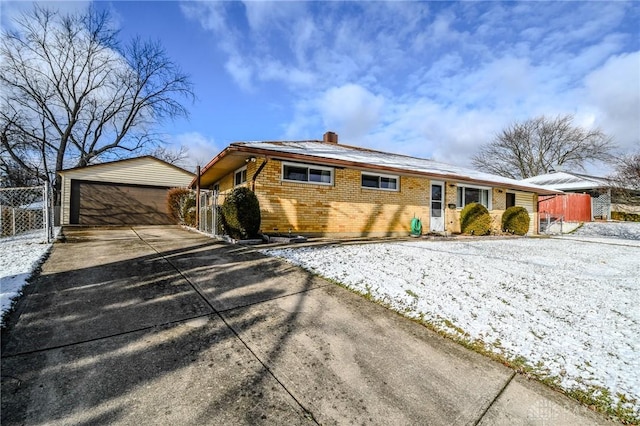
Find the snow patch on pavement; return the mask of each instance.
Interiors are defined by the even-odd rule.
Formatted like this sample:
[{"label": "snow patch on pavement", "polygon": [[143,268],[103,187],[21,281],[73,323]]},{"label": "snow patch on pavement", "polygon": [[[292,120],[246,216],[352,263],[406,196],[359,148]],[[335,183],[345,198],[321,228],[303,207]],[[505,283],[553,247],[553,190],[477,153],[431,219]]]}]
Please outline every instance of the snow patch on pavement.
[{"label": "snow patch on pavement", "polygon": [[488,349],[512,359],[523,359],[543,377],[555,377],[564,389],[588,389],[593,386],[608,388],[617,404],[619,393],[634,401],[621,403],[640,416],[640,308],[640,247],[595,244],[564,238],[552,239],[532,239],[424,241],[263,250],[267,255],[278,256],[384,303],[410,317],[422,319],[442,330],[475,341],[482,341]]},{"label": "snow patch on pavement", "polygon": [[[14,237],[8,237],[0,239],[0,315],[3,315],[11,306],[13,299],[22,294],[22,289],[26,285],[29,278],[40,264],[50,249],[52,244],[47,242],[43,236],[43,231],[36,231],[18,235]],[[54,235],[58,234],[59,228],[54,229]]]}]

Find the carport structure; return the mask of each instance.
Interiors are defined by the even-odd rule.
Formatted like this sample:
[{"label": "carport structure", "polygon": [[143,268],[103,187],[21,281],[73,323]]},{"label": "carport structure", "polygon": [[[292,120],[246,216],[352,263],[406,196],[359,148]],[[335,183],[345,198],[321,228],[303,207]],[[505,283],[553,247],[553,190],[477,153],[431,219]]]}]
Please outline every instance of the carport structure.
[{"label": "carport structure", "polygon": [[61,190],[61,209],[60,216],[62,225],[162,225],[171,223],[167,209],[167,190],[177,187],[186,187],[194,177],[192,173],[151,156],[133,158],[83,167],[64,170],[59,173],[62,179]]}]

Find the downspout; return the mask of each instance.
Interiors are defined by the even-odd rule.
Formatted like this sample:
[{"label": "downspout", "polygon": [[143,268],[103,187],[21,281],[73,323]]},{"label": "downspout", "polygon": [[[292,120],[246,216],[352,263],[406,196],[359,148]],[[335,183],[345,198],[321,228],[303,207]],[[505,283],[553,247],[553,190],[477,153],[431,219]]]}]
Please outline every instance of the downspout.
[{"label": "downspout", "polygon": [[257,178],[269,161],[269,157],[265,157],[265,159],[263,163],[259,166],[252,178],[252,182],[251,187],[252,192],[255,192],[255,185]]},{"label": "downspout", "polygon": [[198,165],[196,169],[196,213],[195,222],[196,229],[200,229],[200,225],[199,227],[200,221],[200,181],[201,167]]}]

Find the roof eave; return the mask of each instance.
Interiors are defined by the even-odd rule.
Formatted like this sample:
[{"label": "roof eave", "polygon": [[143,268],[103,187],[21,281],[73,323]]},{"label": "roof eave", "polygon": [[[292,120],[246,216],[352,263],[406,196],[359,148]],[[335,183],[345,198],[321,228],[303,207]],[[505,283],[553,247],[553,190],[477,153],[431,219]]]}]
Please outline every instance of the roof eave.
[{"label": "roof eave", "polygon": [[[562,191],[537,187],[533,187],[528,185],[510,184],[486,180],[470,178],[465,176],[452,174],[415,171],[401,168],[384,166],[368,163],[342,160],[303,154],[285,152],[269,149],[262,149],[254,147],[247,147],[240,144],[231,144],[210,161],[201,171],[200,176],[204,176],[206,172],[232,153],[241,153],[268,158],[276,158],[278,159],[311,162],[338,167],[347,167],[395,173],[405,175],[409,175],[425,177],[491,186],[499,186],[511,189],[537,193],[542,195],[561,194]],[[197,177],[190,183],[191,188],[196,186]]]}]

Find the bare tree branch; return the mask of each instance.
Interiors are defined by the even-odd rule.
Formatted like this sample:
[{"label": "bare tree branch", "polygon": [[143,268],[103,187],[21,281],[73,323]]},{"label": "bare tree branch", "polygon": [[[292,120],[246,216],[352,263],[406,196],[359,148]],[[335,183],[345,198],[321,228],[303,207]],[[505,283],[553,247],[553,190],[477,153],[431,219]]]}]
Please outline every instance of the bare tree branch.
[{"label": "bare tree branch", "polygon": [[620,157],[616,162],[615,172],[610,178],[612,184],[613,196],[616,204],[621,204],[629,206],[640,206],[640,151]]},{"label": "bare tree branch", "polygon": [[573,115],[564,115],[553,118],[539,117],[510,125],[495,136],[493,140],[481,148],[480,152],[473,157],[472,162],[475,166],[499,175],[515,179],[521,179],[547,173],[555,167],[560,166],[570,169],[584,170],[585,164],[591,162],[606,162],[611,160],[614,147],[612,140],[599,129],[586,129],[573,125]]},{"label": "bare tree branch", "polygon": [[160,43],[134,39],[122,48],[118,41],[118,32],[114,30],[108,13],[91,9],[84,13],[67,15],[36,5],[33,10],[16,21],[17,31],[3,33],[0,45],[0,78],[1,100],[0,125],[3,130],[1,145],[3,158],[39,177],[53,180],[62,168],[87,165],[97,158],[109,155],[118,155],[117,151],[130,153],[141,152],[152,140],[153,128],[159,121],[189,115],[182,101],[193,98],[192,86],[188,77],[168,58]]}]

